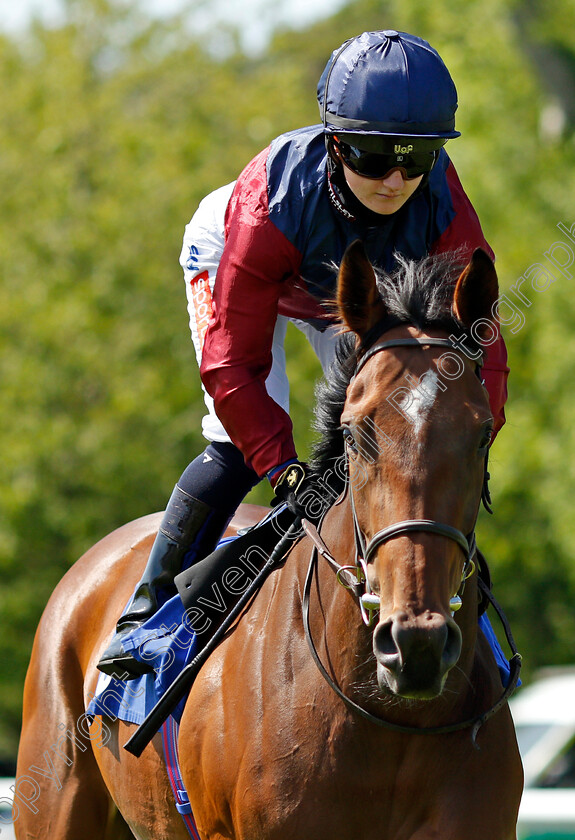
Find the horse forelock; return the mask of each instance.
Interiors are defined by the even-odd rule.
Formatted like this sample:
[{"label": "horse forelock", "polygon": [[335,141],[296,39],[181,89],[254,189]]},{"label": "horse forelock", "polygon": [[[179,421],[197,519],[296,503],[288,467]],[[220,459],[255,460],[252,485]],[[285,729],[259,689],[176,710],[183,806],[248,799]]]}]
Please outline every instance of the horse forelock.
[{"label": "horse forelock", "polygon": [[[386,312],[384,320],[392,325],[409,324],[423,331],[432,328],[465,338],[465,345],[474,352],[482,352],[482,348],[467,328],[453,315],[452,304],[456,282],[467,261],[460,250],[426,257],[419,260],[410,260],[396,253],[397,269],[390,274],[376,268],[377,285],[380,297],[385,304]],[[343,454],[344,446],[340,423],[350,382],[354,374],[359,356],[379,338],[387,325],[382,322],[374,327],[359,343],[354,332],[343,333],[337,347],[335,360],[326,376],[316,387],[315,428],[318,438],[312,452],[311,467],[316,474],[324,473]]]},{"label": "horse forelock", "polygon": [[397,269],[389,274],[376,269],[377,284],[380,297],[384,301],[388,314],[421,329],[443,323],[448,329],[461,327],[451,312],[455,286],[458,278],[465,265],[465,260],[461,252],[449,252],[444,254],[428,256],[420,260],[410,260],[397,253],[395,255]]}]

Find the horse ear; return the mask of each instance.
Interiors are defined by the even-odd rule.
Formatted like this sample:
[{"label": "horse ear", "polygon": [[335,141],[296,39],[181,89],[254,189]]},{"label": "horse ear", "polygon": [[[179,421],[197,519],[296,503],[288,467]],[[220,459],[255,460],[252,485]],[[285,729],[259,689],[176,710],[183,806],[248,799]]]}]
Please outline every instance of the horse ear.
[{"label": "horse ear", "polygon": [[384,316],[385,308],[378,291],[374,270],[365,252],[364,246],[360,240],[355,240],[345,251],[339,270],[337,289],[337,306],[340,317],[347,328],[361,337],[379,321]]},{"label": "horse ear", "polygon": [[[465,268],[458,279],[454,292],[453,309],[454,314],[465,326],[470,327],[475,323],[482,320],[486,320],[491,322],[495,320],[495,305],[498,298],[498,280],[493,261],[483,249],[478,248],[474,251],[469,263]],[[482,330],[478,329],[479,334]]]}]

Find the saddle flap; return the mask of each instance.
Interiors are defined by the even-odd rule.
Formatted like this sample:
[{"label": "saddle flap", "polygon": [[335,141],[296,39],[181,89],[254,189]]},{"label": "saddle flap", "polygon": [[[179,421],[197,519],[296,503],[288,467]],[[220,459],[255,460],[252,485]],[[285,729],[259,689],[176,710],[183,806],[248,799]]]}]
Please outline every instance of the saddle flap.
[{"label": "saddle flap", "polygon": [[295,516],[286,507],[275,511],[255,526],[239,536],[225,540],[209,555],[175,577],[175,585],[186,610],[198,610],[198,618],[204,610],[209,610],[211,619],[214,612],[222,614],[222,619],[238,600],[265,564],[274,548],[293,522]]}]

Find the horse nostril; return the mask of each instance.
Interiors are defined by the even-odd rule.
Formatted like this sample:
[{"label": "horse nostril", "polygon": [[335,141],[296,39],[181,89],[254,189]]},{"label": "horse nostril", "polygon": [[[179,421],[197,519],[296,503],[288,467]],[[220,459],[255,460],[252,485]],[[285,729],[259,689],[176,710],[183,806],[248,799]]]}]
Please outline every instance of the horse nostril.
[{"label": "horse nostril", "polygon": [[400,660],[399,650],[394,637],[394,619],[391,617],[385,621],[378,624],[374,631],[373,642],[374,652],[378,661],[383,665],[391,670],[398,667]]},{"label": "horse nostril", "polygon": [[442,660],[446,671],[455,665],[460,656],[462,647],[462,634],[460,628],[453,619],[446,620],[447,634],[447,638],[443,649]]},{"label": "horse nostril", "polygon": [[456,663],[461,653],[462,638],[460,629],[452,618],[446,619],[438,614],[429,614],[418,619],[409,619],[404,612],[397,612],[376,626],[373,638],[373,648],[379,665],[395,675],[415,683],[435,682],[437,678],[441,680]]}]

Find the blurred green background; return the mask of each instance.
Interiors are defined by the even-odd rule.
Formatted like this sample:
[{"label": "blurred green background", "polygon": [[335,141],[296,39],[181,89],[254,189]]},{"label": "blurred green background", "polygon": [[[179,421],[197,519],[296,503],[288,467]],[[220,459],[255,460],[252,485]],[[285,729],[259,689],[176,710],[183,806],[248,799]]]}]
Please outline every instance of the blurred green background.
[{"label": "blurred green background", "polygon": [[[199,432],[203,403],[188,329],[184,289],[178,259],[184,227],[205,193],[235,178],[243,166],[279,132],[319,121],[314,88],[333,47],[367,29],[395,28],[421,35],[437,48],[450,69],[459,91],[458,127],[463,136],[447,146],[496,254],[502,292],[527,274],[547,272],[553,281],[545,291],[529,290],[522,328],[506,331],[511,370],[508,421],[492,449],[491,468],[495,517],[480,516],[479,538],[525,662],[525,679],[540,665],[575,663],[575,468],[575,323],[574,266],[561,271],[546,256],[556,241],[569,242],[556,226],[575,224],[575,4],[570,0],[353,0],[330,17],[297,32],[278,24],[268,45],[251,55],[233,26],[220,23],[195,36],[187,15],[159,19],[146,17],[136,1],[67,0],[64,18],[56,25],[34,22],[19,34],[0,34],[0,651],[0,761],[14,758],[18,738],[23,682],[37,621],[52,589],[69,566],[95,541],[126,521],[162,508],[182,470],[204,445]],[[289,334],[293,416],[300,456],[305,459],[313,436],[310,422],[317,362],[296,330]],[[268,503],[269,487],[261,485],[251,500]]]}]

